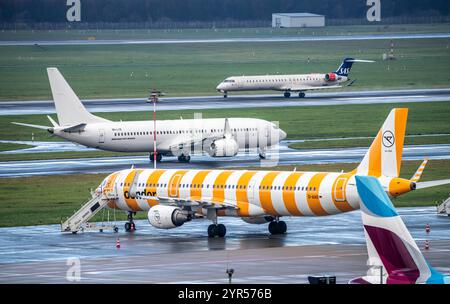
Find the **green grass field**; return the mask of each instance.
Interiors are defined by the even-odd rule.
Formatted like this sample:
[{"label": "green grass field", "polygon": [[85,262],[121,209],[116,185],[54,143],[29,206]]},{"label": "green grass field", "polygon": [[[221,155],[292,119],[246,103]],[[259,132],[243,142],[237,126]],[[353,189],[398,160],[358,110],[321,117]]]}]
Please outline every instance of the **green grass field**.
[{"label": "green grass field", "polygon": [[[294,143],[289,145],[290,148],[299,149],[310,149],[337,148],[360,147],[369,147],[374,137],[370,138],[345,139],[339,140],[317,140]],[[413,145],[436,144],[450,144],[450,135],[437,135],[435,136],[428,136],[412,137],[410,136],[405,138],[405,145]]]},{"label": "green grass field", "polygon": [[277,74],[324,72],[334,71],[339,65],[344,57],[353,56],[360,58],[377,60],[375,64],[355,64],[350,77],[357,80],[353,86],[344,88],[344,90],[447,87],[450,79],[449,69],[450,65],[450,39],[410,39],[395,41],[396,61],[381,61],[382,54],[388,52],[391,42],[387,40],[369,41],[308,42],[197,44],[169,45],[133,45],[51,46],[0,46],[0,65],[2,69],[0,76],[0,100],[21,100],[52,99],[45,67],[58,67],[76,92],[82,98],[147,97],[150,89],[157,88],[172,96],[214,95],[217,84],[230,75]]},{"label": "green grass field", "polygon": [[385,34],[408,33],[444,33],[450,31],[450,24],[440,23],[442,24],[406,24],[384,25],[330,26],[319,28],[227,28],[205,29],[140,29],[88,30],[2,30],[0,33],[0,40],[12,40],[16,41],[37,40],[86,40],[94,37],[98,40],[131,39],[210,39],[256,37],[289,36],[349,35],[364,34]]},{"label": "green grass field", "polygon": [[[59,223],[61,219],[69,216],[89,199],[89,189],[95,189],[107,174],[67,175],[16,178],[0,178],[0,192],[3,198],[0,207],[0,227]],[[448,185],[412,192],[394,200],[395,206],[430,206],[448,197],[450,190]],[[448,178],[450,174],[450,160],[431,160],[424,172],[423,181]],[[326,171],[337,172],[341,170],[352,170],[357,164],[335,164],[331,165],[318,165],[298,166],[296,170],[311,171]],[[410,178],[421,162],[409,161],[402,164],[402,177]],[[117,219],[125,220],[125,212],[116,212]],[[288,167],[277,167],[278,170],[292,170],[293,166]],[[94,221],[101,221],[101,213],[95,217]],[[140,213],[137,218],[146,218],[146,213]]]}]

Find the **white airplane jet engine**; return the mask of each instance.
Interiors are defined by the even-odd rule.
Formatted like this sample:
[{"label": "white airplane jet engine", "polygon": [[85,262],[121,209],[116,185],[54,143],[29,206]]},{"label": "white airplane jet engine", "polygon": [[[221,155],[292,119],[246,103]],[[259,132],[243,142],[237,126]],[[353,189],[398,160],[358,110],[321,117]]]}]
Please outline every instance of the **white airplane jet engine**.
[{"label": "white airplane jet engine", "polygon": [[327,73],[325,76],[325,80],[331,82],[332,82],[336,81],[336,77],[337,78],[335,73]]},{"label": "white airplane jet engine", "polygon": [[238,152],[239,148],[238,144],[235,139],[229,138],[225,138],[217,140],[216,140],[212,143],[211,144],[208,150],[209,155],[213,157],[230,157],[235,156]]},{"label": "white airplane jet engine", "polygon": [[175,228],[180,226],[186,222],[191,220],[191,216],[188,212],[184,211],[177,207],[169,206],[157,205],[149,209],[148,216],[149,223],[153,226],[157,228],[164,229],[168,229]]}]

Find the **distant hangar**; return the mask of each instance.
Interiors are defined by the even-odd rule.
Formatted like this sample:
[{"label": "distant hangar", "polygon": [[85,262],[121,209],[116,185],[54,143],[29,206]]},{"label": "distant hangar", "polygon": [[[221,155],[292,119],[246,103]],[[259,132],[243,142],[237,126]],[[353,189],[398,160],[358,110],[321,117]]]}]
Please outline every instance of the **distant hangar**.
[{"label": "distant hangar", "polygon": [[325,15],[320,15],[309,13],[273,13],[272,16],[272,27],[276,28],[303,27],[321,27],[325,26]]}]

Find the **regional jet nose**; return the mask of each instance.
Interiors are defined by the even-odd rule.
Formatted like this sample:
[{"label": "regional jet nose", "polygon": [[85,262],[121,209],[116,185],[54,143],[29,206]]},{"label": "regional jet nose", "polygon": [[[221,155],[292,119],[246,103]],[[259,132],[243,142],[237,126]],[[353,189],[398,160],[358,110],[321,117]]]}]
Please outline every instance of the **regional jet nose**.
[{"label": "regional jet nose", "polygon": [[224,89],[224,84],[222,83],[220,83],[216,88],[217,91],[220,91]]},{"label": "regional jet nose", "polygon": [[279,132],[280,140],[284,140],[287,136],[287,133],[280,129]]}]

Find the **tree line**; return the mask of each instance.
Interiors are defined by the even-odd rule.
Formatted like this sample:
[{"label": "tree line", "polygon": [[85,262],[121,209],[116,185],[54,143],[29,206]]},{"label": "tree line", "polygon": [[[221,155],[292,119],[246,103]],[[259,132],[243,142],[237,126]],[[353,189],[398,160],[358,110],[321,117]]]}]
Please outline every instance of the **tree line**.
[{"label": "tree line", "polygon": [[[366,0],[230,0],[81,0],[81,22],[131,23],[148,22],[183,22],[244,21],[252,21],[271,20],[271,14],[278,12],[307,12],[326,15],[327,18],[332,19],[358,18],[365,19],[367,9]],[[29,23],[53,23],[66,22],[67,0],[0,0],[0,23],[18,22]],[[447,0],[381,0],[382,17],[434,17],[449,16],[450,6]]]}]

